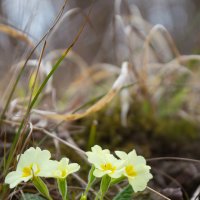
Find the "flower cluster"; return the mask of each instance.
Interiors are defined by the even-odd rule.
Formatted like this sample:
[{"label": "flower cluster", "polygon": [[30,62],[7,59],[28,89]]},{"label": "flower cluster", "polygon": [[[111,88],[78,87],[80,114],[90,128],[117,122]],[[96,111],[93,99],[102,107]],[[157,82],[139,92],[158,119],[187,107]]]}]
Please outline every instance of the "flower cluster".
[{"label": "flower cluster", "polygon": [[88,155],[88,160],[95,168],[93,172],[94,176],[99,178],[104,176],[107,175],[113,179],[119,179],[125,177],[127,178],[134,191],[134,192],[143,191],[147,186],[148,181],[152,178],[152,176],[150,172],[150,166],[146,165],[146,161],[143,156],[138,156],[134,150],[129,153],[128,154],[122,151],[115,151],[115,153],[119,159],[118,159],[113,155],[112,155],[108,149],[103,150],[100,146],[96,145],[93,147],[91,152],[86,152],[87,157]]},{"label": "flower cluster", "polygon": [[[143,191],[147,186],[148,181],[152,178],[150,171],[150,166],[146,165],[146,161],[143,156],[138,156],[134,150],[128,153],[128,154],[122,151],[115,151],[116,156],[110,153],[108,149],[103,150],[100,146],[96,145],[92,149],[92,151],[86,152],[89,161],[92,165],[89,175],[87,187],[81,197],[81,200],[87,199],[87,195],[93,183],[95,182],[96,178],[101,178],[100,188],[95,199],[103,199],[110,186],[118,183],[127,178],[129,183],[132,187],[134,192]],[[9,173],[8,174],[5,179],[5,183],[9,184],[10,188],[16,187],[19,183],[24,182],[31,180],[34,185],[41,194],[49,200],[52,200],[47,186],[40,177],[53,178],[57,179],[57,184],[58,188],[63,200],[68,200],[67,183],[66,179],[68,175],[77,171],[81,168],[77,163],[69,163],[69,158],[63,158],[59,161],[51,160],[51,155],[49,151],[45,150],[41,150],[39,147],[35,148],[31,147],[22,154],[17,157],[18,164],[16,170]]]},{"label": "flower cluster", "polygon": [[50,160],[51,156],[50,152],[46,150],[41,150],[39,147],[35,148],[31,147],[22,154],[17,156],[17,160],[18,162],[17,166],[16,171],[11,172],[7,175],[5,179],[5,183],[9,184],[11,189],[12,188],[16,187],[20,182],[26,182],[33,179],[35,177],[48,177],[60,179],[64,179],[70,174],[79,170],[80,166],[76,163],[69,164],[69,159],[67,158],[62,158],[60,162],[54,160]]}]

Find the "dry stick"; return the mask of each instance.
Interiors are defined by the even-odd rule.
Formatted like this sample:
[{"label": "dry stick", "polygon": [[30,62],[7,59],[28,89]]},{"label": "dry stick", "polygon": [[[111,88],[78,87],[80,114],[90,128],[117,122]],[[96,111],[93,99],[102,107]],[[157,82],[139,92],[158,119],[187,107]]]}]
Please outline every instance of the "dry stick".
[{"label": "dry stick", "polygon": [[162,171],[157,169],[158,168],[153,167],[155,168],[152,168],[152,170],[159,174],[160,174],[168,179],[173,182],[182,189],[182,190],[184,194],[187,198],[188,199],[189,199],[188,195],[184,187],[174,178],[168,174]]},{"label": "dry stick", "polygon": [[86,160],[85,152],[81,149],[74,145],[73,145],[70,143],[66,141],[51,133],[45,129],[44,128],[36,127],[34,125],[33,129],[39,131],[40,131],[53,138],[56,139],[62,143],[66,145],[71,148],[80,153],[81,157],[85,160]]},{"label": "dry stick", "polygon": [[29,137],[30,138],[33,131],[33,126],[31,122],[29,122],[29,126],[30,130],[26,139],[23,146],[22,145],[21,151],[19,155],[19,157],[17,161],[17,164],[19,162],[21,155],[29,141]]},{"label": "dry stick", "polygon": [[152,162],[152,161],[156,161],[165,160],[163,161],[170,160],[181,161],[188,162],[192,162],[200,164],[200,160],[187,158],[177,157],[159,157],[157,158],[153,158],[147,159],[147,161]]},{"label": "dry stick", "polygon": [[25,151],[24,150],[24,149],[28,143],[29,142],[29,138],[30,138],[33,131],[33,125],[30,121],[29,124],[29,126],[30,130],[28,135],[25,141],[23,146],[22,147],[22,151],[21,152]]},{"label": "dry stick", "polygon": [[[56,139],[62,143],[73,149],[78,152],[84,156],[85,154],[85,152],[81,149],[76,146],[73,145],[66,141],[51,133],[47,130],[43,128],[39,127],[33,125],[33,130],[40,131],[53,138]],[[13,125],[15,126],[19,126],[20,124],[19,122],[15,122],[7,120],[3,120],[2,122],[13,126]]]},{"label": "dry stick", "polygon": [[171,200],[171,199],[162,194],[151,188],[147,186],[147,189],[151,191],[152,192],[153,192],[159,196],[167,200]]}]

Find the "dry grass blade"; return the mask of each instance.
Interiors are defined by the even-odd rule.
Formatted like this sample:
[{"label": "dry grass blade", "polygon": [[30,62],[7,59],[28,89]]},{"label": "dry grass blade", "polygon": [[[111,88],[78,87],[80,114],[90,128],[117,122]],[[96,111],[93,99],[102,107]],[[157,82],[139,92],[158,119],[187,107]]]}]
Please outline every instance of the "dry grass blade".
[{"label": "dry grass blade", "polygon": [[153,192],[164,199],[168,200],[172,200],[171,199],[167,197],[153,189],[149,187],[146,188],[151,191],[152,192]]},{"label": "dry grass blade", "polygon": [[117,94],[124,85],[129,77],[129,73],[128,64],[129,63],[125,62],[122,65],[122,69],[120,74],[118,78],[114,83],[110,91],[96,103],[87,109],[85,112],[72,114],[60,114],[52,113],[44,111],[35,111],[35,112],[44,116],[48,118],[56,120],[60,120],[71,121],[86,117],[87,116],[93,113],[96,113],[110,103],[111,101]]},{"label": "dry grass blade", "polygon": [[34,43],[33,42],[27,35],[20,31],[8,25],[0,24],[0,32],[6,33],[6,34],[19,40],[25,41],[27,43],[32,47],[34,47]]},{"label": "dry grass blade", "polygon": [[142,70],[144,78],[142,79],[146,80],[147,78],[147,69],[148,71],[147,67],[149,59],[149,47],[152,40],[155,35],[156,32],[160,31],[161,33],[165,33],[166,37],[167,41],[168,40],[172,50],[172,53],[173,51],[176,57],[176,59],[179,59],[180,54],[174,43],[174,42],[171,36],[165,28],[165,27],[159,24],[157,25],[156,25],[152,28],[147,36],[145,41],[144,43],[144,47],[143,64],[143,68]]},{"label": "dry grass blade", "polygon": [[162,160],[165,161],[169,160],[180,161],[188,162],[192,162],[200,164],[200,160],[193,159],[189,158],[173,157],[157,157],[159,158],[154,158],[146,159],[151,162],[154,161],[158,161]]},{"label": "dry grass blade", "polygon": [[42,41],[46,39],[46,41],[48,37],[56,25],[59,21],[63,13],[68,0],[65,0],[62,7],[59,12],[54,21],[53,24],[44,35],[41,39],[33,48],[27,58],[19,72],[15,81],[11,90],[10,92],[9,90],[8,98],[0,117],[1,121],[4,117],[6,116],[4,116],[9,106],[9,105],[14,93],[20,79],[26,67],[27,63],[30,59],[32,55],[33,55],[35,51],[42,42]]}]

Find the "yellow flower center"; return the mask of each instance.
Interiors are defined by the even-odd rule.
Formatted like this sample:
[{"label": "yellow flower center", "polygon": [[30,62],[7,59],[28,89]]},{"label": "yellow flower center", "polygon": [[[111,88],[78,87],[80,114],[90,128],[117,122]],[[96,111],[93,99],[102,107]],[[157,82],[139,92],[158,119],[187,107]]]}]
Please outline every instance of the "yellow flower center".
[{"label": "yellow flower center", "polygon": [[137,175],[137,174],[133,166],[131,165],[129,165],[125,167],[125,171],[127,175],[133,177]]},{"label": "yellow flower center", "polygon": [[61,170],[61,177],[64,178],[67,176],[67,170]]},{"label": "yellow flower center", "polygon": [[22,177],[27,177],[31,175],[32,173],[31,168],[29,167],[24,167],[22,171],[23,173],[22,172]]},{"label": "yellow flower center", "polygon": [[102,164],[101,167],[103,170],[103,171],[107,171],[107,170],[111,171],[111,174],[112,172],[113,174],[116,169],[117,168],[110,163],[105,163],[107,164]]},{"label": "yellow flower center", "polygon": [[40,172],[40,168],[39,167],[37,164],[31,164],[30,166],[26,167],[25,166],[22,170],[22,177],[28,177],[32,175],[32,174],[36,175]]}]

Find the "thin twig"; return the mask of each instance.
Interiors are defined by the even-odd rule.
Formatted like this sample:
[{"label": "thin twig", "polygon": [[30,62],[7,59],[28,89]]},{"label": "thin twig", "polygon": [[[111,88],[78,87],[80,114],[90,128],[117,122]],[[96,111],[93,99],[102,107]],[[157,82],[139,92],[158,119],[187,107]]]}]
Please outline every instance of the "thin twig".
[{"label": "thin twig", "polygon": [[151,191],[152,192],[153,192],[159,196],[167,200],[171,200],[171,199],[162,194],[155,190],[147,186],[147,189]]},{"label": "thin twig", "polygon": [[200,160],[187,158],[177,157],[160,157],[156,158],[151,158],[147,159],[147,161],[152,162],[153,161],[168,160],[182,161],[187,162],[192,162],[200,164]]}]

